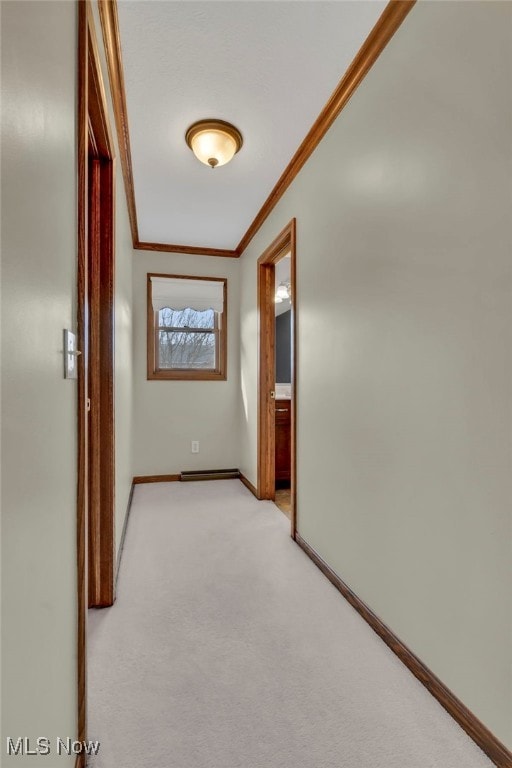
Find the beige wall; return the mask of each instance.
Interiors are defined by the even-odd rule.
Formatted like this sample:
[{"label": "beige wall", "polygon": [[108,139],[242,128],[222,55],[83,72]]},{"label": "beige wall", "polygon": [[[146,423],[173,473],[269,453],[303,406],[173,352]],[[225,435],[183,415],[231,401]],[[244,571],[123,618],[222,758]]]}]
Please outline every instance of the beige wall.
[{"label": "beige wall", "polygon": [[[2,2],[2,494],[2,673],[3,733],[0,751],[2,764],[22,766],[32,764],[34,757],[6,757],[5,737],[76,736],[76,382],[63,380],[62,329],[75,327],[76,239],[75,106],[76,6],[72,3]],[[54,756],[50,764],[74,764],[74,759]]]},{"label": "beige wall", "polygon": [[[22,766],[35,758],[5,757],[5,736],[49,737],[55,745],[55,737],[76,737],[76,382],[63,380],[62,328],[76,329],[76,7],[74,3],[3,3],[2,8],[2,527],[2,672],[3,734],[0,760]],[[115,350],[116,452],[116,538],[119,545],[132,478],[132,248],[121,168],[118,162],[116,206]],[[104,78],[108,84],[97,11],[93,3]],[[51,761],[74,764],[74,758],[59,758],[52,748]],[[114,123],[109,96],[110,120]]]},{"label": "beige wall", "polygon": [[[240,375],[239,352],[239,261],[229,258],[135,251],[133,258],[135,367],[134,393],[135,415],[134,448],[134,475],[173,474],[183,470],[229,468],[238,466],[239,400],[239,381]],[[148,272],[201,276],[226,277],[228,281],[228,381],[148,381],[146,377],[146,290]],[[200,440],[200,454],[191,454],[191,440]]]},{"label": "beige wall", "polygon": [[120,163],[117,163],[116,230],[115,322],[115,445],[116,463],[115,488],[116,530],[116,549],[119,557],[119,549],[130,493],[133,475],[133,342],[132,315],[132,242]]},{"label": "beige wall", "polygon": [[510,3],[419,3],[242,257],[241,295],[242,407],[241,470],[256,483],[257,369],[256,259],[293,215],[297,217],[298,345],[298,527],[301,535],[498,737],[512,747],[511,659],[512,337],[511,252],[512,152],[511,52],[512,8]]}]

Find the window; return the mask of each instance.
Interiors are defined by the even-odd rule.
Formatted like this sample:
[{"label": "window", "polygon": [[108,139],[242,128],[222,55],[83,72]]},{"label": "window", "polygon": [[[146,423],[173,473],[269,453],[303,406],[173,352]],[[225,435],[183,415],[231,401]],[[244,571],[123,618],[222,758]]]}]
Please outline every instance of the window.
[{"label": "window", "polygon": [[227,280],[223,278],[186,277],[173,275],[148,274],[147,343],[148,379],[226,380],[227,323]]}]

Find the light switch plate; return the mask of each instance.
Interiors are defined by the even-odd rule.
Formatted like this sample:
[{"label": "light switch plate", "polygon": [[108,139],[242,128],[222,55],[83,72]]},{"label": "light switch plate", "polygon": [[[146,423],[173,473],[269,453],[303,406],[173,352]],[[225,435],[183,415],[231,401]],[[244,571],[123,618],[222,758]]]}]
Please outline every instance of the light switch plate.
[{"label": "light switch plate", "polygon": [[77,360],[78,352],[76,346],[76,334],[67,329],[64,329],[64,375],[65,379],[77,379]]}]

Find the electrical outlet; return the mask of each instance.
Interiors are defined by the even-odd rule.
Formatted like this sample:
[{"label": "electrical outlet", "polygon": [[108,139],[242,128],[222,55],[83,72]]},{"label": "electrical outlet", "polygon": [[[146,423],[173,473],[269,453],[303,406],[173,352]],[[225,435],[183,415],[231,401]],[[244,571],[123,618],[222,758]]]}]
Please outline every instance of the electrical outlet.
[{"label": "electrical outlet", "polygon": [[199,453],[199,441],[191,441],[191,452],[194,453]]}]

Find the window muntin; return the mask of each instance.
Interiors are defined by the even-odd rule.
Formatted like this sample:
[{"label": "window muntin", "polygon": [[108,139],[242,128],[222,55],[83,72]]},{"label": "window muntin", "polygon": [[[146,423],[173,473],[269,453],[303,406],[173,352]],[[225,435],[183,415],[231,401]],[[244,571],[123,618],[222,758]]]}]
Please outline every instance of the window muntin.
[{"label": "window muntin", "polygon": [[217,370],[219,353],[219,332],[216,314],[213,310],[198,311],[191,308],[187,308],[183,310],[174,310],[170,308],[164,308],[158,311],[158,324],[156,332],[155,346],[158,360],[157,367],[161,370],[173,369],[202,370]]},{"label": "window muntin", "polygon": [[[223,278],[189,278],[171,275],[154,275],[148,274],[148,379],[226,379],[227,308],[226,304],[227,280]],[[210,294],[217,297],[212,302],[220,311],[204,308],[210,301],[204,297]],[[200,310],[191,306],[183,307],[183,296],[187,296],[186,303],[193,303],[196,295]],[[178,309],[173,308],[172,303],[182,306]]]}]

